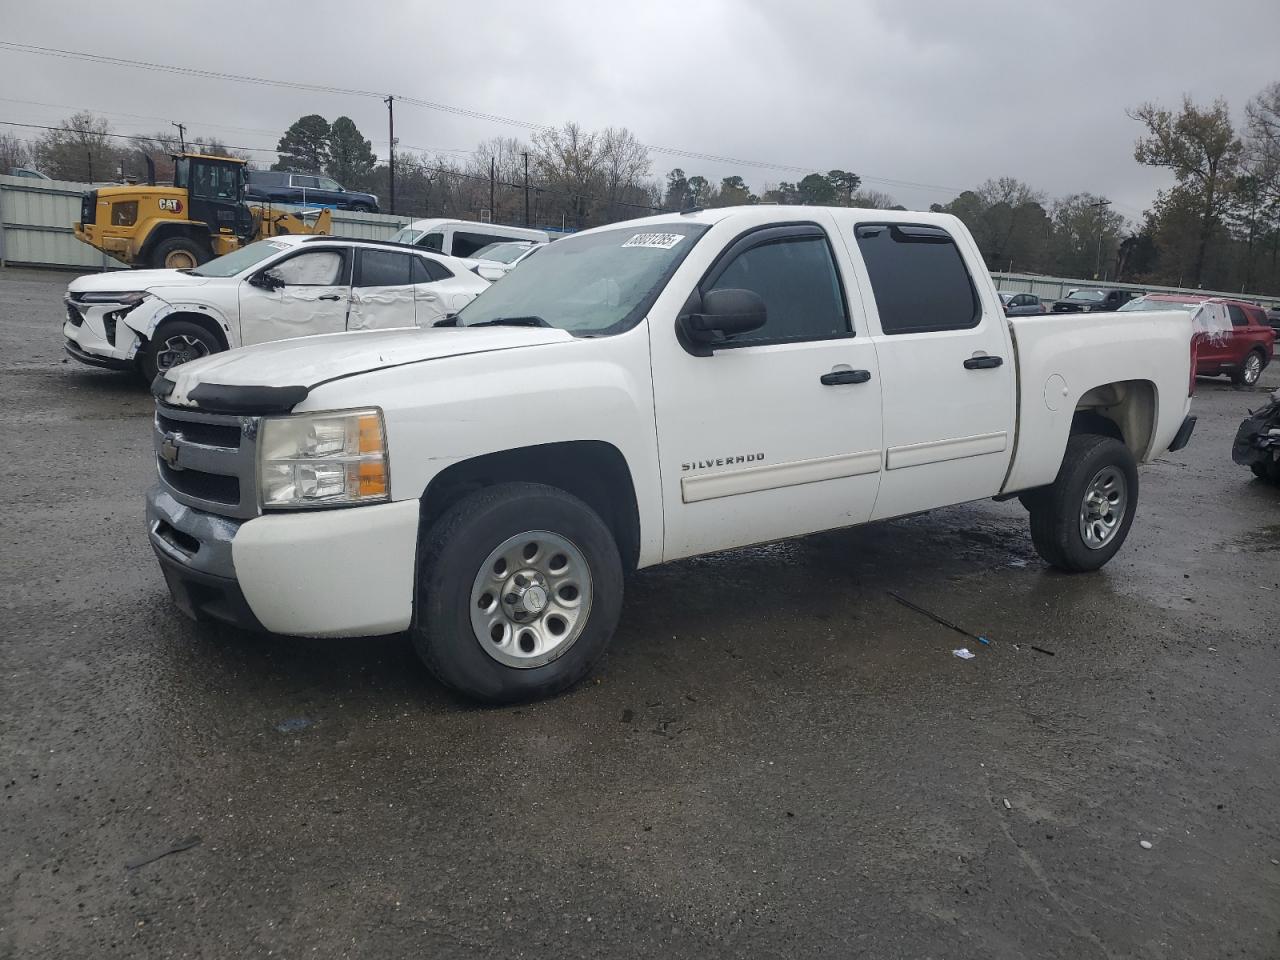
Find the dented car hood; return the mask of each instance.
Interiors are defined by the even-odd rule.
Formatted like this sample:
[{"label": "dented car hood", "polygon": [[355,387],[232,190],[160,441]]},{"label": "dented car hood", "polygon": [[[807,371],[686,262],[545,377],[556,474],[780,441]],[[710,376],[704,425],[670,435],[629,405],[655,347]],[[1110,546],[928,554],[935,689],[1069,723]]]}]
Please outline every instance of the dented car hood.
[{"label": "dented car hood", "polygon": [[440,328],[345,332],[265,343],[212,355],[171,369],[153,385],[153,392],[168,403],[229,412],[270,412],[291,407],[305,398],[310,389],[323,383],[369,371],[463,355],[564,342],[574,339],[567,331],[551,328],[512,327]]},{"label": "dented car hood", "polygon": [[168,288],[193,288],[206,285],[211,278],[183,273],[174,269],[154,269],[150,270],[125,270],[86,275],[77,278],[69,283],[68,290],[72,293],[109,293]]}]

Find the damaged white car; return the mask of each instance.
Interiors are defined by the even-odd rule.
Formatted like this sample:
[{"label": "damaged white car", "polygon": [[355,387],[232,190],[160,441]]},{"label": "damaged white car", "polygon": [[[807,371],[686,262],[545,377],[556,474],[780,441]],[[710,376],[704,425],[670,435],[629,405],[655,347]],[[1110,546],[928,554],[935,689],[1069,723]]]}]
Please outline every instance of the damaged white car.
[{"label": "damaged white car", "polygon": [[334,332],[428,326],[465,306],[491,284],[477,273],[475,262],[377,241],[345,240],[322,236],[284,236],[260,241],[192,269],[126,271],[83,276],[70,283],[66,296],[67,316],[63,326],[67,354],[89,365],[137,371],[148,380],[181,363],[240,346]]}]

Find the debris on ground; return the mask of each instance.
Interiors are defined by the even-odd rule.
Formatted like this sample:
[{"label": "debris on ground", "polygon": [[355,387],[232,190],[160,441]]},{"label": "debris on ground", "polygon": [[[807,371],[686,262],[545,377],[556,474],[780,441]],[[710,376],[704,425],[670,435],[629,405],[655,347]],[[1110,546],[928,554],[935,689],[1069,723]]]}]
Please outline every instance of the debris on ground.
[{"label": "debris on ground", "polygon": [[959,658],[967,660],[969,659],[973,659],[976,655],[966,648],[953,649],[953,655]]},{"label": "debris on ground", "polygon": [[1006,810],[1012,810],[1012,805],[1008,798],[1003,798],[1003,804]]},{"label": "debris on ground", "polygon": [[183,852],[192,848],[201,843],[201,836],[194,835],[178,841],[170,846],[149,856],[137,859],[126,863],[126,869],[133,870],[141,867],[173,854]]},{"label": "debris on ground", "polygon": [[1152,849],[1153,844],[1149,841],[1144,839],[1139,842],[1140,847],[1145,850],[1149,850]]},{"label": "debris on ground", "polygon": [[313,721],[309,719],[301,717],[296,717],[284,720],[277,724],[275,728],[278,732],[285,733],[296,732],[304,729],[311,725]]},{"label": "debris on ground", "polygon": [[1045,655],[1052,656],[1056,655],[1054,652],[1038,646],[1028,644],[1030,649]]}]

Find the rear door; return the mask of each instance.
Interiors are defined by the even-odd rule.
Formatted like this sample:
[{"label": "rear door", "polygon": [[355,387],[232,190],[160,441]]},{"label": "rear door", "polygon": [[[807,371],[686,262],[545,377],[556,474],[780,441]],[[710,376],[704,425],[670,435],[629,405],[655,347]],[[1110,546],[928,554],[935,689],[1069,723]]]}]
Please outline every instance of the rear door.
[{"label": "rear door", "polygon": [[412,261],[412,278],[414,291],[416,326],[428,327],[448,314],[459,310],[477,296],[486,284],[474,275],[459,276],[443,264],[427,256],[413,256]]},{"label": "rear door", "polygon": [[852,308],[828,230],[817,223],[760,226],[732,240],[702,278],[686,306],[711,289],[747,289],[763,299],[768,316],[764,328],[731,338],[708,355],[698,355],[678,341],[673,317],[650,318],[654,394],[665,509],[664,557],[668,559],[864,522],[870,515],[880,478],[880,379],[875,349]]},{"label": "rear door", "polygon": [[308,248],[277,261],[264,268],[284,282],[277,289],[267,289],[242,280],[239,289],[241,336],[244,345],[317,334],[340,332],[345,329],[350,296],[351,248],[336,247]]},{"label": "rear door", "polygon": [[411,253],[368,247],[356,247],[356,268],[347,323],[347,330],[380,329],[415,326],[416,321],[416,306],[412,272],[412,260],[416,259]]},{"label": "rear door", "polygon": [[989,497],[999,492],[1012,455],[1016,376],[1005,316],[988,284],[979,288],[967,265],[982,263],[968,239],[937,226],[863,220],[853,224],[847,237],[860,263],[862,292],[871,317],[882,378],[885,470],[872,518],[885,518],[942,505]]}]

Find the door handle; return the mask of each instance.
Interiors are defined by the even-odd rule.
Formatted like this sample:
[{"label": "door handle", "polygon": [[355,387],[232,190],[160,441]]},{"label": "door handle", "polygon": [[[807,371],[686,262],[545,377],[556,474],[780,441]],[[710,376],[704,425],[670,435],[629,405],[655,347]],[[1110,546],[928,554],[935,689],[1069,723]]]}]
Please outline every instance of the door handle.
[{"label": "door handle", "polygon": [[317,298],[318,300],[327,301],[337,301],[341,299],[340,295],[333,294],[329,295],[322,295]]},{"label": "door handle", "polygon": [[969,370],[995,368],[1003,365],[1003,358],[998,356],[980,356],[967,358],[962,365]]},{"label": "door handle", "polygon": [[838,370],[821,375],[820,382],[824,385],[856,384],[868,382],[872,377],[869,370]]}]

